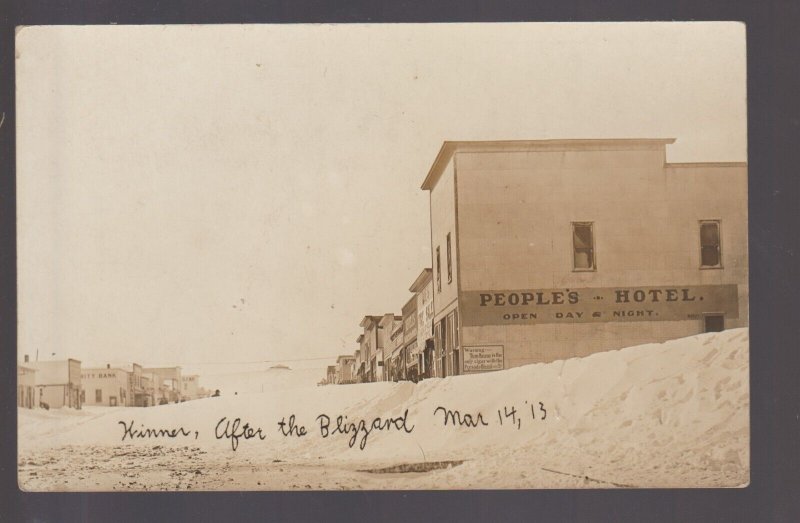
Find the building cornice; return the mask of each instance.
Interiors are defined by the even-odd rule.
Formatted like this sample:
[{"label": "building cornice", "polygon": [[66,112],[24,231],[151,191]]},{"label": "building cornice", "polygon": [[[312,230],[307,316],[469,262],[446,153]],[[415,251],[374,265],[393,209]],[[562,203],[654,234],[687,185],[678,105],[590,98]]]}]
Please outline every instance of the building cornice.
[{"label": "building cornice", "polygon": [[432,268],[424,268],[409,288],[409,292],[416,293],[422,291],[427,283],[432,280]]},{"label": "building cornice", "polygon": [[746,167],[748,166],[747,162],[681,162],[677,163],[665,163],[665,168],[721,168],[742,167]]},{"label": "building cornice", "polygon": [[422,190],[430,190],[435,186],[443,171],[456,152],[511,152],[562,151],[581,150],[586,151],[619,150],[663,149],[667,145],[675,142],[675,138],[616,138],[614,139],[564,139],[542,140],[511,140],[489,141],[445,141],[442,146],[427,175],[421,186]]}]

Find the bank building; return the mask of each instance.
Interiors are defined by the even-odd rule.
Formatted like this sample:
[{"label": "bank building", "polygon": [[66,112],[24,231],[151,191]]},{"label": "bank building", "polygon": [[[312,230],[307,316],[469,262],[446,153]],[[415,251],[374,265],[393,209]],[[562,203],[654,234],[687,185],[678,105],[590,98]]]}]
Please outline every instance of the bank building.
[{"label": "bank building", "polygon": [[667,148],[675,139],[593,139],[516,141],[444,142],[421,187],[429,192],[432,254],[434,367],[438,376],[498,370],[533,363],[580,357],[596,352],[748,325],[747,163],[723,162],[667,163]]}]

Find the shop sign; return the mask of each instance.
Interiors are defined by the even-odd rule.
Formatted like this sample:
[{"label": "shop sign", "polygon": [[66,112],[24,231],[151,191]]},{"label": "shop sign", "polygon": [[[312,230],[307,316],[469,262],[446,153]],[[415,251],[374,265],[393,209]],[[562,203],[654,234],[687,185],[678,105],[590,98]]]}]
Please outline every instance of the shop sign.
[{"label": "shop sign", "polygon": [[504,369],[504,347],[501,345],[485,345],[483,346],[466,346],[462,347],[463,355],[463,373],[478,372],[484,372]]},{"label": "shop sign", "polygon": [[708,313],[724,314],[726,318],[738,318],[739,311],[738,288],[735,284],[717,285],[695,285],[652,287],[617,287],[470,291],[462,292],[459,299],[463,326],[536,324],[551,323],[616,322],[641,321],[669,321],[697,319]]}]

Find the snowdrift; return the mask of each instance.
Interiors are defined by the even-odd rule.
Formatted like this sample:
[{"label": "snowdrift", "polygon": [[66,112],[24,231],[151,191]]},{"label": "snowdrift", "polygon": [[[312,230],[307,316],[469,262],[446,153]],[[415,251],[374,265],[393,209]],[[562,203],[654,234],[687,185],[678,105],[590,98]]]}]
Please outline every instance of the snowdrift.
[{"label": "snowdrift", "polygon": [[[594,354],[587,357],[475,375],[432,379],[419,382],[290,387],[292,371],[283,371],[281,379],[260,381],[258,391],[148,408],[90,408],[80,412],[65,410],[44,412],[19,409],[20,451],[35,454],[37,450],[65,446],[176,446],[193,445],[233,463],[290,463],[373,471],[394,465],[463,460],[464,464],[431,472],[408,474],[387,484],[363,483],[356,487],[381,488],[459,488],[744,486],[749,482],[749,416],[748,329],[738,329]],[[330,434],[338,416],[349,422],[395,419],[385,430],[372,429],[361,449],[361,432],[350,447],[350,434]],[[187,438],[125,439],[121,420],[139,429],[184,427],[193,433]],[[262,432],[251,439],[239,438],[234,452],[231,438],[219,437],[228,422],[237,419]],[[328,437],[322,437],[319,415],[330,419]],[[289,424],[277,425],[293,416],[295,431],[285,436]],[[304,437],[295,435],[301,426],[308,432]]]}]

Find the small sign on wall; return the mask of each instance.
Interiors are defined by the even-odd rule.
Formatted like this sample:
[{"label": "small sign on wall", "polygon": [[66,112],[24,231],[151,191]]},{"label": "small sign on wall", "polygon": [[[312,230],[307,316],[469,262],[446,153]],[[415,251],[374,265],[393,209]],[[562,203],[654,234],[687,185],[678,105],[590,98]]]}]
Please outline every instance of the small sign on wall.
[{"label": "small sign on wall", "polygon": [[484,345],[480,346],[463,346],[463,373],[476,372],[484,372],[504,369],[504,347],[501,345]]}]

